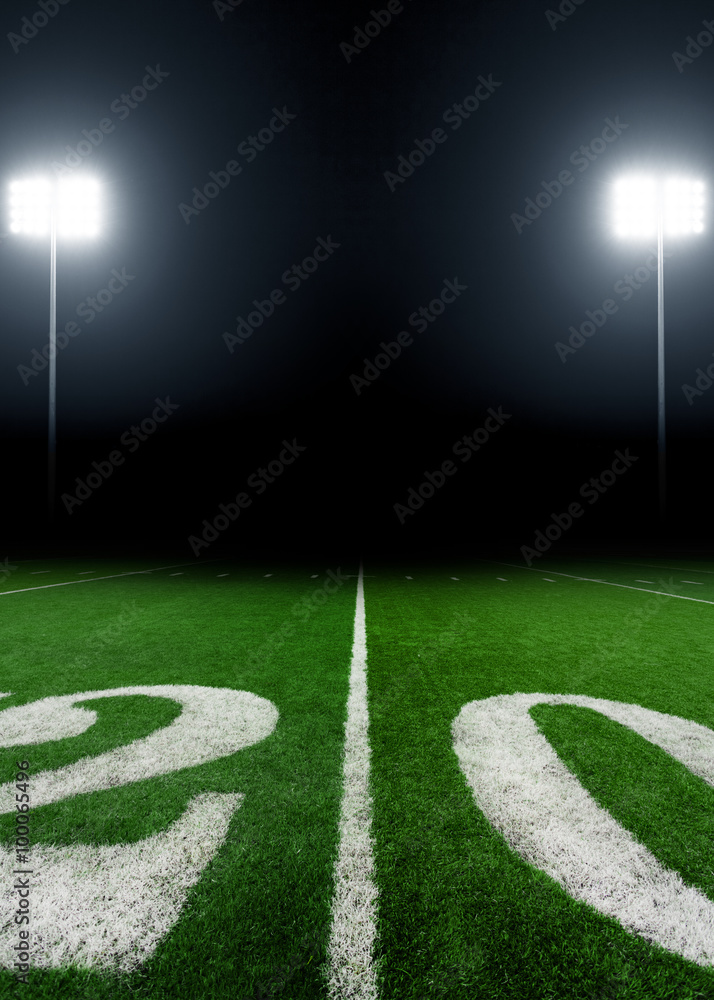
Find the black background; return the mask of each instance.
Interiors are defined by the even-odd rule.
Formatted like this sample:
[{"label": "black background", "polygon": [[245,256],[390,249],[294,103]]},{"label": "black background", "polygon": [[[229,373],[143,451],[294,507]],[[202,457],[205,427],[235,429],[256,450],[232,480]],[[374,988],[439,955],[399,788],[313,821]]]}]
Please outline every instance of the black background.
[{"label": "black background", "polygon": [[[686,544],[710,546],[710,475],[714,388],[688,401],[682,389],[713,361],[714,348],[711,213],[705,233],[680,242],[666,265],[668,524],[659,524],[657,493],[657,275],[624,302],[612,288],[647,260],[650,245],[616,241],[610,221],[612,183],[623,172],[680,170],[711,185],[714,45],[679,69],[675,63],[712,14],[710,4],[584,2],[547,8],[539,4],[406,1],[362,50],[349,56],[341,49],[387,5],[244,2],[222,11],[208,0],[67,2],[24,44],[10,39],[41,7],[15,0],[2,5],[0,43],[1,182],[52,168],[107,116],[116,126],[75,169],[101,179],[104,203],[102,234],[93,244],[58,245],[58,328],[76,317],[76,306],[106,286],[113,268],[135,275],[126,288],[59,353],[57,361],[58,465],[55,523],[47,517],[47,370],[23,378],[20,370],[48,340],[49,246],[8,233],[6,206],[0,240],[1,392],[4,552],[10,559],[49,549],[136,550],[168,545],[192,558],[192,537],[294,438],[305,451],[252,504],[202,555],[233,552],[480,552],[495,547],[514,556],[574,501],[586,511],[556,545]],[[402,525],[394,509],[452,454],[453,445],[500,407],[511,416],[496,434]],[[408,316],[440,294],[445,278],[468,287],[379,377],[357,394],[350,380],[408,325]],[[222,336],[279,286],[287,300],[231,354]],[[609,297],[620,304],[617,313],[563,361],[554,347]],[[169,397],[179,409],[133,453],[119,443],[122,433],[151,416],[155,399]],[[439,126],[448,138],[392,192],[384,176]],[[243,170],[187,224],[179,209],[233,158]],[[340,246],[294,293],[281,283],[281,274],[310,254],[320,236]],[[512,217],[565,169],[575,180],[519,234]],[[581,485],[611,466],[617,449],[638,457],[594,505],[579,496]],[[276,107],[297,116],[250,164],[236,147],[270,123]],[[157,65],[170,75],[122,120],[109,107]],[[66,498],[118,447],[126,462],[69,513]],[[476,92],[480,77],[499,84],[456,131],[443,121],[444,112]],[[570,156],[601,135],[608,119],[627,125],[583,170]]]}]

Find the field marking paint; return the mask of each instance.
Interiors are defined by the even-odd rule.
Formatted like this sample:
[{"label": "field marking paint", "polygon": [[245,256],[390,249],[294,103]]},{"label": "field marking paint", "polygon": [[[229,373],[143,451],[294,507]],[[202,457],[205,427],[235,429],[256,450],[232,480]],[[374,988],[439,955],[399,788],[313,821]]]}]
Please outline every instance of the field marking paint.
[{"label": "field marking paint", "polygon": [[[99,577],[94,577],[90,579],[68,581],[47,585],[42,585],[34,587],[24,588],[17,590],[0,592],[0,596],[56,587],[93,582],[101,580],[114,579],[134,575],[142,575],[187,565],[195,565],[195,562],[191,563],[177,564],[147,570],[137,571],[132,571],[114,575]],[[220,561],[218,558],[213,560],[205,560],[205,562]]]},{"label": "field marking paint", "polygon": [[[169,725],[156,730],[148,736],[93,757],[84,757],[59,769],[36,772],[32,779],[32,808],[80,795],[109,789],[206,763],[232,754],[265,738],[272,733],[280,715],[271,702],[250,692],[227,688],[170,684],[166,685],[138,685],[48,697],[0,711],[0,747],[26,746],[78,736],[97,722],[97,711],[75,703],[110,697],[139,695],[167,698],[179,703],[183,711]],[[0,814],[15,811],[15,783],[11,781],[0,783]]]},{"label": "field marking paint", "polygon": [[681,580],[680,582],[689,584],[698,585],[704,585],[703,582],[699,581]]},{"label": "field marking paint", "polygon": [[643,580],[636,579],[635,582],[646,583],[652,585],[654,585],[655,581]]},{"label": "field marking paint", "polygon": [[[592,582],[625,589],[630,589],[641,592],[650,593],[701,603],[705,603],[710,605],[714,605],[714,601],[709,601],[681,595],[635,587],[628,585],[613,583],[608,581],[573,575],[552,570],[549,570],[556,575],[566,577],[577,581]],[[518,565],[519,564],[499,563],[514,568],[537,572],[537,569]]]},{"label": "field marking paint", "polygon": [[579,695],[518,693],[491,697],[466,703],[452,723],[453,747],[478,807],[520,858],[554,878],[570,896],[615,919],[628,930],[702,966],[714,966],[714,904],[702,891],[685,883],[677,871],[667,868],[605,809],[600,806],[558,756],[529,713],[537,704],[574,705],[591,709],[624,726],[665,751],[710,785],[714,787],[714,731],[698,723],[631,704]]},{"label": "field marking paint", "polygon": [[93,570],[88,570],[86,571],[81,571],[77,574],[80,575],[88,575],[97,571]]},{"label": "field marking paint", "polygon": [[[211,793],[193,796],[182,815],[165,830],[133,843],[114,845],[75,844],[66,846],[40,844],[32,846],[31,915],[31,965],[47,969],[70,965],[107,972],[132,972],[146,962],[178,919],[191,889],[199,882],[204,870],[223,844],[234,812],[242,805],[243,793]],[[0,847],[0,873],[3,888],[0,894],[4,911],[9,914],[17,907],[17,894],[12,891],[15,851]],[[16,959],[17,931],[10,922],[0,938],[0,966],[11,970]]]},{"label": "field marking paint", "polygon": [[48,570],[42,570],[40,571],[31,571],[30,575],[38,575],[48,573],[52,571]]},{"label": "field marking paint", "polygon": [[655,564],[646,564],[635,562],[622,561],[626,565],[644,566],[647,568],[659,568],[671,571],[676,570],[676,571],[697,572],[709,574],[709,575],[714,574],[714,570],[699,569],[694,567],[675,567],[663,566]]},{"label": "field marking paint", "polygon": [[[182,815],[162,831],[134,843],[49,845],[32,845],[31,940],[32,965],[42,968],[57,968],[68,965],[112,971],[133,971],[148,959],[179,918],[189,893],[224,841],[232,816],[243,802],[244,794],[207,792],[191,797]],[[59,769],[38,772],[32,779],[32,807],[172,773],[231,755],[268,737],[275,729],[280,713],[271,702],[248,691],[172,684],[119,688],[49,697],[0,711],[0,746],[36,744],[83,733],[96,722],[97,713],[75,704],[88,699],[136,695],[169,698],[181,704],[182,712],[172,723],[143,738],[95,757],[86,757]],[[15,849],[0,845],[0,905],[8,915],[18,906],[12,875],[17,866]],[[9,919],[0,928],[0,966],[11,970],[16,959],[17,931]],[[0,813],[16,812],[14,782],[0,784]]]},{"label": "field marking paint", "polygon": [[361,562],[358,579],[345,739],[343,774],[343,794],[340,822],[340,840],[334,875],[335,889],[332,906],[332,924],[328,949],[328,991],[333,1000],[377,1000],[376,970],[373,964],[373,951],[376,938],[377,890],[374,880],[374,845],[371,832],[372,818],[372,800],[369,787],[371,751],[368,738],[368,716],[366,662],[367,657],[363,567]]}]

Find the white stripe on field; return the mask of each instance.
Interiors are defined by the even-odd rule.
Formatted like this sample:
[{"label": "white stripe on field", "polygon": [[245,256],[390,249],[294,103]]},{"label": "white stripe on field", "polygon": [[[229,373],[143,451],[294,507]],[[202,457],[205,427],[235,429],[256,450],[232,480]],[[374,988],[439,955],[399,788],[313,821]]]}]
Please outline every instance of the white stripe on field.
[{"label": "white stripe on field", "polygon": [[334,875],[335,890],[332,905],[332,924],[328,949],[328,990],[333,1000],[377,1000],[376,970],[373,964],[373,948],[376,936],[377,889],[373,880],[374,864],[373,839],[371,835],[372,801],[369,789],[371,752],[368,739],[368,720],[366,662],[367,655],[363,575],[361,562],[358,579],[349,694],[347,711],[343,773],[343,795],[340,820],[340,840]]},{"label": "white stripe on field", "polygon": [[[182,564],[178,564],[139,571],[132,571],[108,576],[87,578],[82,580],[72,580],[54,584],[31,587],[10,591],[0,591],[0,596],[5,596],[13,594],[76,584],[80,584],[102,580],[114,579],[127,576],[147,574],[162,570],[175,568],[179,566],[193,565],[196,563],[186,563]],[[203,561],[205,562],[222,561],[219,559],[212,559]]]},{"label": "white stripe on field", "polygon": [[[590,578],[549,570],[556,575],[563,576],[577,581],[592,582],[615,587],[666,596],[699,603],[714,604],[714,601],[710,601],[672,593],[633,587],[633,586],[615,583],[603,580]],[[513,568],[523,569],[530,571],[539,572],[539,569],[496,561],[503,565],[507,565]]]},{"label": "white stripe on field", "polygon": [[709,570],[692,567],[684,568],[686,567],[673,567],[663,566],[656,564],[644,564],[636,562],[630,562],[623,560],[624,564],[643,566],[647,566],[647,568],[659,568],[672,571],[676,570],[677,571],[696,572],[710,574],[714,573],[714,570]]}]

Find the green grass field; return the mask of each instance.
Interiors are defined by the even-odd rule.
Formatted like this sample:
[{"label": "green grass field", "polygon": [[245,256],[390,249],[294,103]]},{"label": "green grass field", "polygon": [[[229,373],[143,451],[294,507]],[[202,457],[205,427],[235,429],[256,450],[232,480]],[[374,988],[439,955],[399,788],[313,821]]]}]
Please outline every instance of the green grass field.
[{"label": "green grass field", "polygon": [[[292,998],[502,1000],[694,999],[714,996],[714,564],[690,559],[556,560],[529,569],[511,560],[389,565],[342,561],[331,566],[45,560],[17,563],[0,584],[4,638],[0,674],[0,739],[2,755],[0,996],[116,1000]],[[29,796],[29,849],[19,846],[15,802]],[[28,985],[14,972],[24,927],[29,929]],[[16,885],[27,881],[27,911]]]}]

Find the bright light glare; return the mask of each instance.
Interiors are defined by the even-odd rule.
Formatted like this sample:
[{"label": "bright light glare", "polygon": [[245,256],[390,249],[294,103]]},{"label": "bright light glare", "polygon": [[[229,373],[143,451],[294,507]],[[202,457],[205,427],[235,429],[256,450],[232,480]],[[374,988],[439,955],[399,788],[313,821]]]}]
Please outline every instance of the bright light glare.
[{"label": "bright light glare", "polygon": [[658,185],[654,178],[642,177],[630,177],[619,180],[615,186],[614,210],[616,234],[621,237],[650,238],[657,234],[657,219],[660,206],[663,213],[663,227],[666,235],[677,236],[704,232],[704,220],[705,188],[703,182],[680,177],[671,177]]},{"label": "bright light glare", "polygon": [[13,182],[10,186],[10,228],[13,233],[41,236],[49,234],[51,222],[51,210],[53,195],[56,190],[57,233],[60,238],[95,237],[99,231],[99,184],[91,178],[68,177],[59,179],[55,187],[48,179],[36,178]]},{"label": "bright light glare", "polygon": [[90,178],[74,178],[68,177],[59,179],[58,186],[58,235],[69,237],[93,237],[99,233],[99,190],[97,182]]},{"label": "bright light glare", "polygon": [[13,182],[10,186],[10,228],[13,233],[20,233],[28,235],[48,235],[50,224],[50,206],[51,190],[49,182],[40,178]]},{"label": "bright light glare", "polygon": [[644,177],[631,177],[619,180],[615,186],[615,224],[617,235],[621,237],[635,237],[646,238],[657,234],[657,194],[656,185],[653,179]]},{"label": "bright light glare", "polygon": [[671,235],[684,235],[703,231],[704,197],[704,186],[702,182],[689,180],[681,178],[669,178],[665,186],[665,211],[664,222],[665,232]]}]

